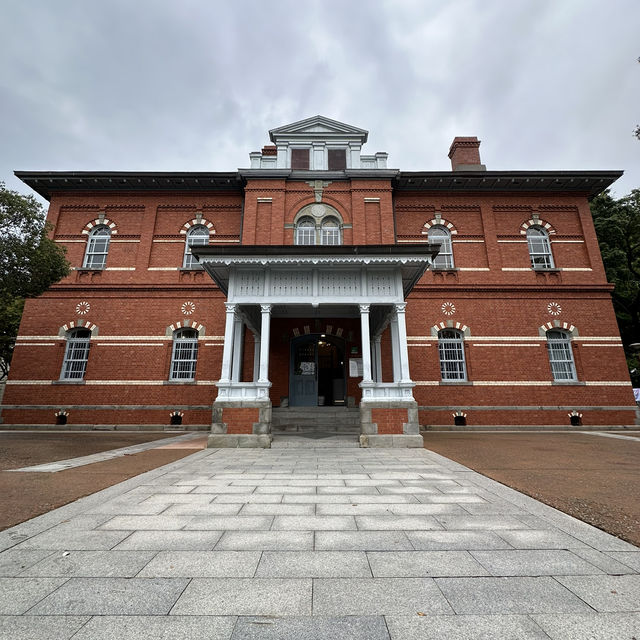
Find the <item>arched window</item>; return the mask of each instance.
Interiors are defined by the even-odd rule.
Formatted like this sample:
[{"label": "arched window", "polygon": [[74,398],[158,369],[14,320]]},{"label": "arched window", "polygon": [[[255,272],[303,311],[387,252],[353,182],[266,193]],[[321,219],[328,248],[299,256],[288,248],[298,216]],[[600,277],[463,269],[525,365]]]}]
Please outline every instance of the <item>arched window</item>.
[{"label": "arched window", "polygon": [[316,226],[314,220],[310,217],[305,216],[299,220],[296,226],[295,240],[297,245],[316,245]]},{"label": "arched window", "polygon": [[530,226],[527,230],[526,234],[532,269],[543,269],[554,268],[554,266],[549,237],[545,229],[539,226]]},{"label": "arched window", "polygon": [[188,269],[201,269],[202,267],[196,258],[191,252],[191,247],[196,246],[206,246],[209,242],[209,231],[207,227],[203,225],[195,225],[189,229],[186,235],[185,247],[183,263],[183,268]]},{"label": "arched window", "polygon": [[464,353],[463,335],[461,331],[454,329],[444,329],[438,332],[438,346],[442,381],[462,381],[466,380],[466,369]]},{"label": "arched window", "polygon": [[90,269],[104,269],[107,257],[111,235],[111,231],[107,225],[98,225],[91,230],[88,237],[86,250],[84,258],[83,267]]},{"label": "arched window", "polygon": [[77,328],[67,332],[67,339],[62,368],[60,376],[60,380],[82,380],[84,376],[88,359],[91,333],[88,329]]},{"label": "arched window", "polygon": [[433,261],[433,268],[438,269],[450,269],[454,268],[454,264],[450,231],[445,227],[441,225],[435,225],[428,230],[428,241],[431,243],[440,243],[440,249],[438,254]]},{"label": "arched window", "polygon": [[340,225],[338,220],[332,216],[328,216],[323,219],[321,225],[321,245],[340,245],[341,243]]},{"label": "arched window", "polygon": [[173,332],[173,342],[171,366],[169,379],[176,381],[193,381],[195,376],[198,348],[197,331],[192,329],[182,328]]},{"label": "arched window", "polygon": [[568,332],[561,330],[550,330],[546,332],[549,361],[554,381],[573,381],[577,380],[577,376],[571,344],[571,337]]}]

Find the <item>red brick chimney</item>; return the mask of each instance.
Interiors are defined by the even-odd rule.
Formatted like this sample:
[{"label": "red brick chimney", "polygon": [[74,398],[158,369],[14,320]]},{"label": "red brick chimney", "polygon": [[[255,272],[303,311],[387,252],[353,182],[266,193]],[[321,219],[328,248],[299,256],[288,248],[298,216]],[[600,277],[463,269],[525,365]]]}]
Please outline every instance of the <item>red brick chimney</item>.
[{"label": "red brick chimney", "polygon": [[265,156],[277,156],[277,147],[274,145],[267,145],[262,148],[262,155]]},{"label": "red brick chimney", "polygon": [[452,168],[453,171],[486,171],[486,166],[481,164],[479,151],[480,141],[474,136],[472,137],[455,137],[451,145],[448,156],[451,160]]}]

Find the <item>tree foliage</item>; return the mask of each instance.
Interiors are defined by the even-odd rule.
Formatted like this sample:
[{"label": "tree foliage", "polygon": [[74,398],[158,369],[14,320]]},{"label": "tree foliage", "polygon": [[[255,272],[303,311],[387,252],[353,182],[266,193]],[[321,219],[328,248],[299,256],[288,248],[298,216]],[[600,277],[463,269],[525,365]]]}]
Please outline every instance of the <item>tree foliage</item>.
[{"label": "tree foliage", "polygon": [[50,286],[69,273],[69,266],[65,258],[64,251],[47,236],[51,226],[45,222],[45,214],[43,208],[33,196],[25,196],[17,192],[6,189],[4,183],[0,182],[0,379],[7,375],[15,340],[18,330],[25,298],[38,296]]},{"label": "tree foliage", "polygon": [[617,200],[613,199],[608,190],[595,197],[590,205],[608,280],[615,285],[612,297],[620,331],[634,387],[640,387],[640,352],[629,348],[629,344],[640,343],[640,189],[635,189],[629,195]]}]

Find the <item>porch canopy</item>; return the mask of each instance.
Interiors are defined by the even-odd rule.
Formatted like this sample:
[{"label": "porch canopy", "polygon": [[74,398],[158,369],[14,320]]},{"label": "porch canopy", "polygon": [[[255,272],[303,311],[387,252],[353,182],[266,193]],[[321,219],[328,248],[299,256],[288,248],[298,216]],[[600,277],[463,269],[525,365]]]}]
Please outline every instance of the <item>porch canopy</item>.
[{"label": "porch canopy", "polygon": [[[295,245],[194,246],[191,251],[227,297],[225,332],[221,377],[218,383],[219,399],[256,400],[269,398],[269,333],[271,316],[332,317],[359,315],[361,320],[363,399],[411,399],[413,384],[410,380],[405,319],[405,299],[438,253],[439,245],[424,244],[311,246]],[[240,370],[242,359],[242,331],[243,323],[252,331],[255,341],[253,382],[240,382]],[[380,335],[391,325],[394,383],[381,383]]]}]

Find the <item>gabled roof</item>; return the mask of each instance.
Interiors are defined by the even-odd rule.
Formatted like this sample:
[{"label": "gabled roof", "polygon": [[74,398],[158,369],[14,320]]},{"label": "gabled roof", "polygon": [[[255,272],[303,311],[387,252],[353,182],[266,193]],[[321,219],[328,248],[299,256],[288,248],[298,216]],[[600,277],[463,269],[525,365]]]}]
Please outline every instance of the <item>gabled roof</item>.
[{"label": "gabled roof", "polygon": [[275,144],[279,139],[283,140],[303,138],[316,138],[331,139],[335,138],[346,139],[355,139],[360,140],[363,145],[368,139],[368,131],[318,115],[309,118],[276,128],[269,131],[270,138]]}]

